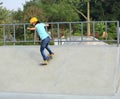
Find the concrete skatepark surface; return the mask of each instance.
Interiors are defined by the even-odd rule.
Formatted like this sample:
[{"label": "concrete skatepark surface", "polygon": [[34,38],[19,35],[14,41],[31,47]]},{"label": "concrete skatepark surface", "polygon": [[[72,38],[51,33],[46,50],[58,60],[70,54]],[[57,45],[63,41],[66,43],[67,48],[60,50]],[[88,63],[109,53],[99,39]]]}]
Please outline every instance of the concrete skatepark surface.
[{"label": "concrete skatepark surface", "polygon": [[120,57],[119,59],[120,54],[119,52],[120,48],[118,47],[104,46],[50,46],[51,48],[55,53],[54,59],[50,61],[50,63],[46,66],[39,65],[42,60],[39,50],[39,46],[1,46],[0,49],[0,92],[2,92],[2,94],[7,93],[31,93],[52,94],[73,95],[82,95],[87,96],[85,95],[100,96],[113,96],[117,94],[115,93],[119,93],[119,65]]}]

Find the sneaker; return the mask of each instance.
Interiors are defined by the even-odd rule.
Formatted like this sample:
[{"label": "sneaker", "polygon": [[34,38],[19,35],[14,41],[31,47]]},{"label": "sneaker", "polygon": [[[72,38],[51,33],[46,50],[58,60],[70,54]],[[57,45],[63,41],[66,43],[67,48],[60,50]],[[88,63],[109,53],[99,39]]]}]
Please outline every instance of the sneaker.
[{"label": "sneaker", "polygon": [[47,60],[44,60],[40,63],[43,65],[47,65],[48,64]]},{"label": "sneaker", "polygon": [[49,56],[52,57],[54,56],[54,53],[50,54],[48,54],[48,58]]}]

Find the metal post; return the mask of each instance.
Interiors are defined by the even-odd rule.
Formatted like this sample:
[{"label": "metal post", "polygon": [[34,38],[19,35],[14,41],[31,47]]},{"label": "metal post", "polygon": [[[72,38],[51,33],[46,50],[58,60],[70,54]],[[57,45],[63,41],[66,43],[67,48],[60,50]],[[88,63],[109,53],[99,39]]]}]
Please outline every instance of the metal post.
[{"label": "metal post", "polygon": [[92,22],[93,26],[93,39],[94,41],[96,36],[95,29],[95,24],[96,23]]},{"label": "metal post", "polygon": [[81,37],[81,41],[83,41],[83,23],[81,23],[81,33],[82,33]]},{"label": "metal post", "polygon": [[120,32],[119,21],[117,21],[117,46],[119,46],[120,40]]},{"label": "metal post", "polygon": [[13,24],[14,36],[14,46],[16,41],[15,29],[15,24]]},{"label": "metal post", "polygon": [[5,46],[5,25],[3,25],[3,42]]},{"label": "metal post", "polygon": [[34,32],[34,44],[35,46],[36,38],[36,29]]},{"label": "metal post", "polygon": [[[108,33],[107,31],[109,31],[107,29],[108,25],[107,27],[107,22],[105,22],[105,32]],[[107,42],[108,36],[107,34],[106,40]]]},{"label": "metal post", "polygon": [[72,30],[71,23],[69,23],[69,29],[70,33],[69,35],[69,39],[71,42],[71,38]]},{"label": "metal post", "polygon": [[59,25],[59,23],[57,23],[57,28],[58,40],[58,45],[60,44],[60,40],[59,42],[60,36]]},{"label": "metal post", "polygon": [[25,30],[26,26],[24,23],[24,40],[26,43],[26,28]]}]

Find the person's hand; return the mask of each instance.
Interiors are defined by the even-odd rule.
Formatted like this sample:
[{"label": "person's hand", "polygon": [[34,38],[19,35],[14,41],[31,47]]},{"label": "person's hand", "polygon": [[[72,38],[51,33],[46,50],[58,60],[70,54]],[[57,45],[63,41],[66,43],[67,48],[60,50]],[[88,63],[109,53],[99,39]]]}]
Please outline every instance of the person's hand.
[{"label": "person's hand", "polygon": [[28,30],[36,30],[36,28],[35,27],[29,28],[31,27],[27,27]]},{"label": "person's hand", "polygon": [[30,30],[30,27],[27,27],[28,30]]},{"label": "person's hand", "polygon": [[47,24],[46,22],[45,26],[49,26],[48,22]]}]

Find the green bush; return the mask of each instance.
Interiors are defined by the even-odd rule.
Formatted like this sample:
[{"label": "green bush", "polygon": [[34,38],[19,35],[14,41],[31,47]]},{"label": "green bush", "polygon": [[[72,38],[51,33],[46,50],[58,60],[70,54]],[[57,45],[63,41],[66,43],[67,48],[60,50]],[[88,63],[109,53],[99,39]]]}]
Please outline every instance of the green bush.
[{"label": "green bush", "polygon": [[74,36],[80,36],[80,33],[77,33],[77,32],[72,35]]}]

